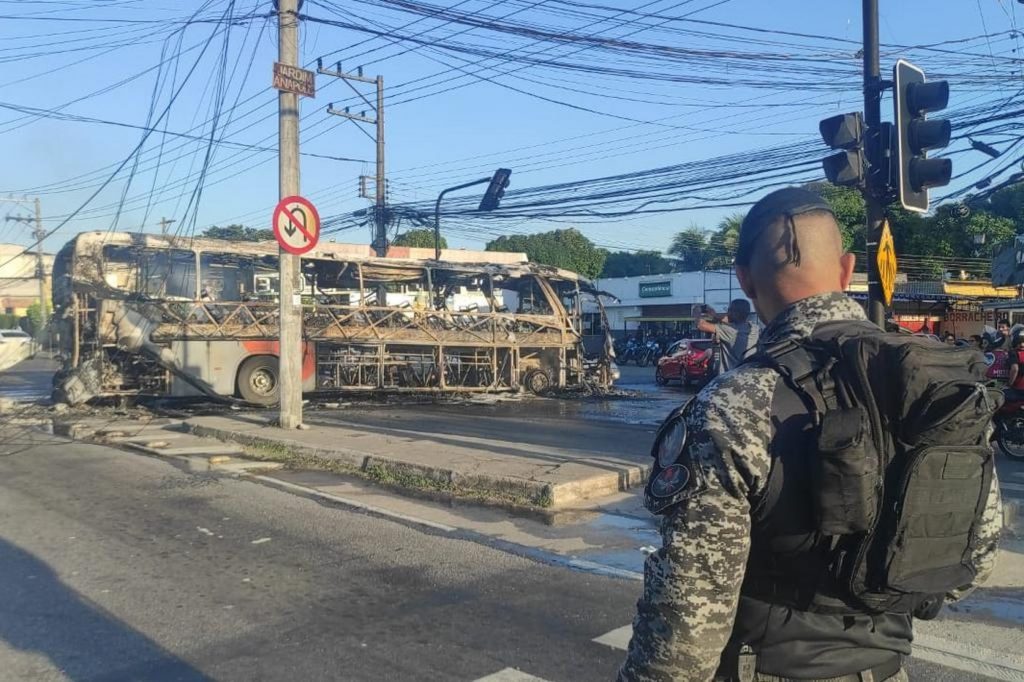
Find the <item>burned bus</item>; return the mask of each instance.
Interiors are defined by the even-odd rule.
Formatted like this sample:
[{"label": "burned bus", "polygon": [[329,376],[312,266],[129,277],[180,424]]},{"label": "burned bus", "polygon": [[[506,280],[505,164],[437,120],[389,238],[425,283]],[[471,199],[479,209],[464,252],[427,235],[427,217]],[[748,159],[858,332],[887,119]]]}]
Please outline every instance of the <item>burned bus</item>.
[{"label": "burned bus", "polygon": [[[303,329],[302,385],[305,393],[359,391],[432,392],[545,391],[580,386],[609,386],[617,372],[605,324],[600,341],[587,353],[583,341],[583,300],[600,298],[590,283],[574,273],[526,262],[523,256],[447,250],[439,260],[415,257],[432,251],[405,248],[403,257],[374,258],[366,247],[327,243],[302,256],[300,281]],[[72,404],[118,396],[210,396],[267,405],[277,403],[279,334],[278,248],[275,242],[238,243],[207,239],[183,239],[144,234],[93,232],[80,234],[62,248],[53,264],[53,318],[59,338],[62,367],[55,378],[55,397]],[[472,262],[474,257],[507,262]]]}]

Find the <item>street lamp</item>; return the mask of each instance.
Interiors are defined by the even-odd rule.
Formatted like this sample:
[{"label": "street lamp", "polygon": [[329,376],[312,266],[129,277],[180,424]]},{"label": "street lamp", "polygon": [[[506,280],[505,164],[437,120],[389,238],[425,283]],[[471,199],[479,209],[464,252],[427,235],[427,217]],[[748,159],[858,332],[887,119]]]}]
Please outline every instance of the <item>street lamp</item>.
[{"label": "street lamp", "polygon": [[435,243],[435,260],[440,260],[440,208],[442,199],[447,193],[486,183],[490,183],[481,202],[478,211],[491,211],[498,207],[505,190],[509,186],[510,169],[500,168],[491,176],[444,189],[438,196],[435,206],[434,237]]},{"label": "street lamp", "polygon": [[972,238],[975,247],[974,250],[974,257],[979,257],[982,248],[986,242],[986,234],[982,233],[975,233]]}]

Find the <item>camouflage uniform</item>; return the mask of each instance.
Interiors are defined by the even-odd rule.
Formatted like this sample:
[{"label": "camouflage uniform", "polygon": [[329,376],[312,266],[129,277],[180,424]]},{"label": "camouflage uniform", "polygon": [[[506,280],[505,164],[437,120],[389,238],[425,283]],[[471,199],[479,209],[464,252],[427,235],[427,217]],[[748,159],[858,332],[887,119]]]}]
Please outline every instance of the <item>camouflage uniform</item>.
[{"label": "camouflage uniform", "polygon": [[[732,631],[750,546],[751,512],[750,501],[764,489],[771,464],[768,445],[773,433],[770,416],[773,394],[781,381],[775,370],[747,364],[714,380],[687,405],[684,414],[689,433],[682,453],[694,469],[694,485],[682,501],[665,511],[661,525],[663,547],[647,558],[643,595],[639,601],[627,658],[619,672],[619,681],[679,682],[712,680]],[[762,331],[761,345],[808,336],[817,324],[829,321],[866,319],[859,305],[841,293],[809,297],[790,306]],[[993,475],[993,489],[984,517],[985,527],[976,558],[979,584],[992,572],[1002,519],[998,483]],[[968,591],[949,595],[950,600],[962,598]],[[890,680],[905,679],[904,672]],[[759,675],[758,680],[778,679]]]}]

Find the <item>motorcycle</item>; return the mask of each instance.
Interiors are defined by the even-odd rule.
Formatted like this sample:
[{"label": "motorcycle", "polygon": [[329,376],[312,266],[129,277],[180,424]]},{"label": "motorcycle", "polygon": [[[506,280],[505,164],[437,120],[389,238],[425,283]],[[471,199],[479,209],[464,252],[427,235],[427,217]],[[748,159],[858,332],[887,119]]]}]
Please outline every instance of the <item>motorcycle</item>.
[{"label": "motorcycle", "polygon": [[995,438],[1005,456],[1018,461],[1024,461],[1024,394],[1008,396],[1003,405],[996,414],[993,420],[995,428]]},{"label": "motorcycle", "polygon": [[616,349],[616,361],[620,366],[624,366],[636,358],[640,348],[639,344],[634,339],[630,339],[620,348],[622,350]]},{"label": "motorcycle", "polygon": [[639,367],[645,367],[655,362],[660,355],[660,345],[655,341],[651,340],[644,343],[640,348],[636,355],[636,365]]}]

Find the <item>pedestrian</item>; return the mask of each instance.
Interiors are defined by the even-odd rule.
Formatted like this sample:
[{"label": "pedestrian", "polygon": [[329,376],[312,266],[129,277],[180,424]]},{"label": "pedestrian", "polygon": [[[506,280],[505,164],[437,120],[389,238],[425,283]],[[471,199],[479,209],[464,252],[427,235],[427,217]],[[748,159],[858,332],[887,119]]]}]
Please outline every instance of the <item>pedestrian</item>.
[{"label": "pedestrian", "polygon": [[997,330],[996,334],[992,339],[989,350],[1003,350],[1010,351],[1010,324],[1009,319],[1004,317],[999,320],[997,324]]},{"label": "pedestrian", "polygon": [[744,360],[755,352],[758,338],[758,328],[749,321],[751,309],[749,301],[745,299],[733,299],[725,316],[720,318],[711,306],[704,306],[704,311],[712,320],[698,319],[697,326],[700,331],[713,334],[720,347],[718,373],[729,371],[740,365]]},{"label": "pedestrian", "polygon": [[[832,208],[817,195],[804,189],[789,188],[769,193],[752,208],[741,225],[735,262],[739,283],[764,323],[757,355],[717,378],[661,425],[652,450],[654,461],[644,497],[646,507],[661,518],[662,547],[647,556],[644,585],[619,681],[799,680],[907,680],[902,658],[911,653],[912,617],[934,617],[946,599],[960,599],[992,571],[1002,516],[987,429],[1000,396],[982,385],[984,364],[975,350],[943,347],[941,354],[926,338],[885,333],[868,322],[860,306],[844,294],[853,275],[855,257],[845,252]],[[940,512],[927,502],[942,497]],[[947,478],[942,472],[952,465],[957,473]],[[899,437],[880,428],[900,428]]]},{"label": "pedestrian", "polygon": [[956,345],[956,337],[952,332],[948,331],[944,333],[943,341],[948,345]]},{"label": "pedestrian", "polygon": [[984,350],[985,345],[984,340],[982,336],[977,334],[970,337],[971,343],[977,350]]}]

